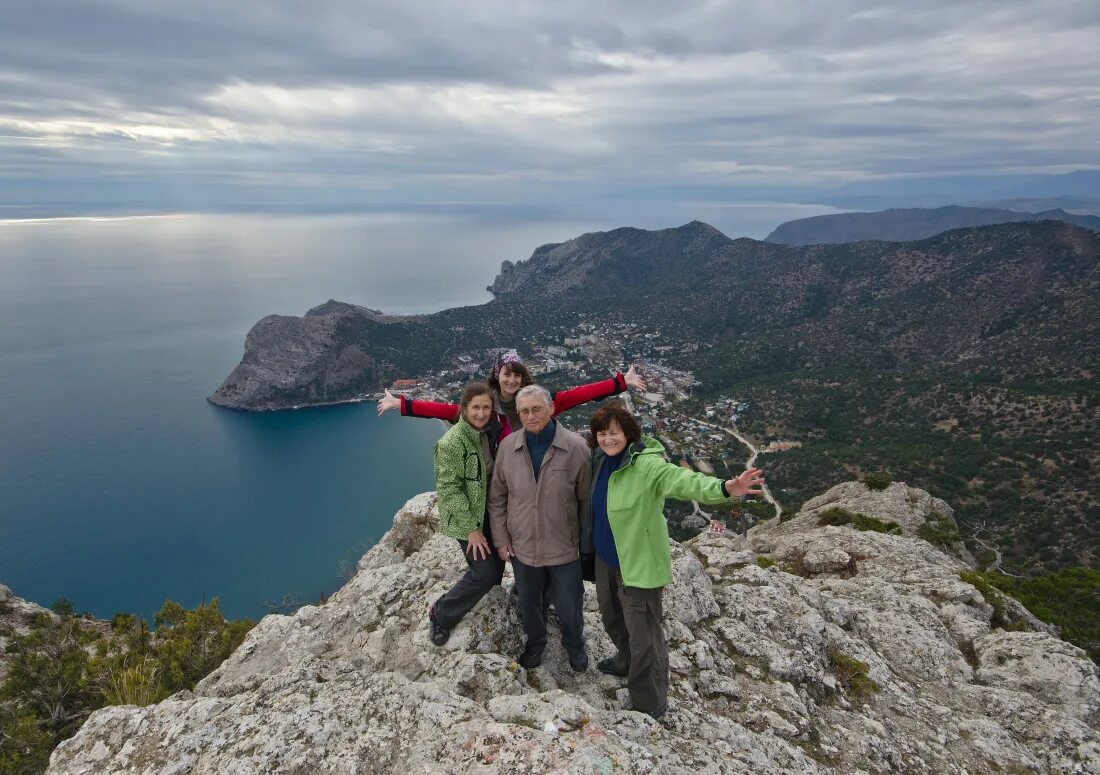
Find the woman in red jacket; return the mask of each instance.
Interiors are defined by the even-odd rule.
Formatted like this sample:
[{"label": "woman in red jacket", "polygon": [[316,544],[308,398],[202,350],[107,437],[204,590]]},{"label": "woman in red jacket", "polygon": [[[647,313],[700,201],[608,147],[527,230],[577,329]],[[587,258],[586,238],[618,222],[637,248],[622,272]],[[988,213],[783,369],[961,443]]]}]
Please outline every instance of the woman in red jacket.
[{"label": "woman in red jacket", "polygon": [[[493,390],[494,414],[501,427],[498,439],[521,427],[515,404],[515,395],[522,388],[535,382],[515,350],[510,350],[499,356],[488,378],[488,383]],[[612,378],[553,393],[553,414],[559,414],[586,402],[601,400],[621,393],[630,388],[645,390],[645,384],[632,365],[625,375],[620,372]],[[387,389],[384,396],[378,403],[379,416],[390,410],[399,409],[402,415],[457,422],[460,416],[460,407],[456,404],[409,399],[401,395],[394,396]]]}]

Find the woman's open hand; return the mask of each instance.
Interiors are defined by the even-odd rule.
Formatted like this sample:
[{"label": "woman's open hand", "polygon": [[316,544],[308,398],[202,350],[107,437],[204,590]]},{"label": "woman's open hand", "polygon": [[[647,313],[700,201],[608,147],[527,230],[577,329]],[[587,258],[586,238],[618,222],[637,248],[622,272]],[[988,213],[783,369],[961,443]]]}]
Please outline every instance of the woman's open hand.
[{"label": "woman's open hand", "polygon": [[401,403],[400,397],[392,395],[389,390],[385,389],[383,398],[378,401],[378,416],[382,416],[387,411],[395,409],[400,409]]},{"label": "woman's open hand", "polygon": [[762,469],[753,468],[747,470],[740,475],[723,483],[731,498],[745,495],[763,495],[764,476]]},{"label": "woman's open hand", "polygon": [[490,556],[492,551],[482,531],[479,529],[468,533],[466,552],[472,555],[473,560],[486,559]]},{"label": "woman's open hand", "polygon": [[623,375],[624,381],[628,388],[632,388],[640,390],[646,390],[646,384],[632,364],[627,372]]}]

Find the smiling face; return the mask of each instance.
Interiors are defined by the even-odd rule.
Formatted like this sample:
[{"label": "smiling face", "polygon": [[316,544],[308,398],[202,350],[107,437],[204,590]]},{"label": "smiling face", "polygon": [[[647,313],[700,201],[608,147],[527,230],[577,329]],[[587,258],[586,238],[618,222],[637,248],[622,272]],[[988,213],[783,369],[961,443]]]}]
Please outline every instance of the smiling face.
[{"label": "smiling face", "polygon": [[511,400],[514,395],[523,387],[523,382],[521,374],[512,368],[509,363],[502,367],[498,377],[501,396],[506,400]]},{"label": "smiling face", "polygon": [[493,409],[493,405],[491,397],[487,394],[484,394],[473,397],[465,408],[463,415],[467,422],[474,428],[479,430],[485,427],[491,417]]},{"label": "smiling face", "polygon": [[552,416],[551,404],[543,400],[541,395],[525,395],[524,397],[517,399],[517,410],[525,430],[536,434],[541,432],[548,424]]},{"label": "smiling face", "polygon": [[617,421],[611,420],[607,428],[603,430],[597,431],[596,436],[597,443],[599,447],[606,455],[611,456],[617,455],[625,449],[627,445],[627,438],[625,434]]}]

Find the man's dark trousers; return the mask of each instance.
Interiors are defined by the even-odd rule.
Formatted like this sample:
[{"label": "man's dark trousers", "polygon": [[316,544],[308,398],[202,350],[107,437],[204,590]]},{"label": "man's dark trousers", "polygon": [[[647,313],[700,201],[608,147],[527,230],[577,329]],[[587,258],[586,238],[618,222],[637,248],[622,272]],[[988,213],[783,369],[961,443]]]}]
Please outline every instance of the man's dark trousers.
[{"label": "man's dark trousers", "polygon": [[620,656],[630,656],[627,684],[634,710],[658,714],[666,710],[669,679],[668,649],[661,622],[663,614],[663,588],[646,589],[624,586],[619,567],[608,566],[597,554],[596,561],[596,583],[599,606],[606,631],[618,650]]},{"label": "man's dark trousers", "polygon": [[544,591],[548,589],[550,602],[554,605],[561,630],[563,644],[568,654],[573,655],[584,651],[583,628],[583,580],[580,560],[552,566],[528,566],[513,556],[512,564],[517,586],[520,614],[527,640],[526,648],[528,652],[541,654],[545,648],[547,640],[546,624],[543,603]]},{"label": "man's dark trousers", "polygon": [[493,548],[489,522],[486,518],[482,529],[490,548],[490,553],[487,558],[475,560],[471,552],[467,552],[468,541],[459,541],[468,566],[467,571],[452,588],[434,603],[434,616],[437,624],[452,630],[470,610],[495,586],[501,583],[505,564]]}]

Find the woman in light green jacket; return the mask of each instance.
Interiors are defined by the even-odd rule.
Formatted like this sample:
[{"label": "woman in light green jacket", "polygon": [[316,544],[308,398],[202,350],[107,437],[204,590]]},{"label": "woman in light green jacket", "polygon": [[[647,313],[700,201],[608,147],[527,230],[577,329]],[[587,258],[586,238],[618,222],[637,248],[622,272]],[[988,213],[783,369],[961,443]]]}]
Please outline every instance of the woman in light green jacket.
[{"label": "woman in light green jacket", "polygon": [[761,494],[764,480],[760,469],[753,468],[726,482],[667,462],[662,444],[651,438],[643,438],[635,417],[618,400],[601,407],[592,415],[590,444],[594,447],[591,508],[582,528],[581,553],[595,553],[597,595],[603,623],[618,652],[596,665],[603,672],[626,677],[633,707],[658,719],[666,712],[669,676],[667,646],[661,622],[663,587],[672,581],[668,530],[663,511],[666,497],[718,505],[729,502],[732,497]]},{"label": "woman in light green jacket", "polygon": [[493,415],[493,392],[486,383],[475,382],[467,385],[462,393],[459,420],[435,443],[434,466],[441,533],[456,539],[461,547],[468,566],[467,571],[451,589],[433,603],[429,612],[429,638],[437,647],[445,644],[453,628],[493,586],[500,584],[505,563],[494,550],[486,510],[487,493],[500,427]]}]

